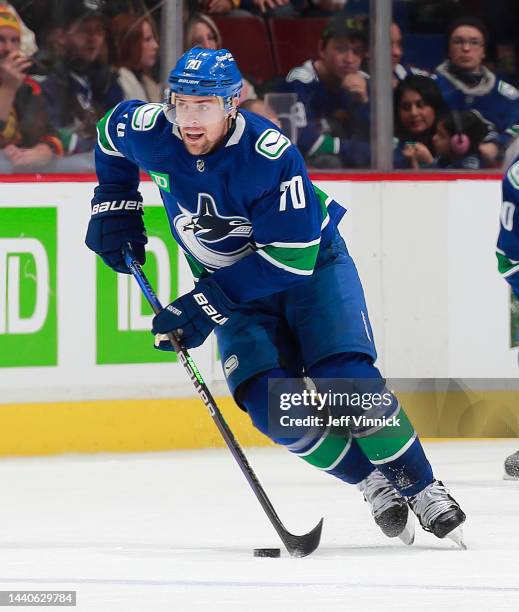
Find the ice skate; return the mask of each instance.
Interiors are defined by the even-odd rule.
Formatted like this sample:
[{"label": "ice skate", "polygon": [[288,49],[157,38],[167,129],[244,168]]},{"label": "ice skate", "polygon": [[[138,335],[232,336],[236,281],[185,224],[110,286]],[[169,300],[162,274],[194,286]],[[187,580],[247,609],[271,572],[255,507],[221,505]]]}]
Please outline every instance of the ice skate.
[{"label": "ice skate", "polygon": [[409,505],[418,518],[424,530],[431,532],[440,539],[448,537],[462,548],[466,548],[463,539],[463,532],[461,526],[465,520],[466,516],[458,504],[449,494],[449,490],[445,487],[441,481],[435,480],[418,494],[409,498]]},{"label": "ice skate", "polygon": [[504,477],[505,480],[519,480],[519,450],[513,454],[506,458],[504,465],[505,472]]},{"label": "ice skate", "polygon": [[414,516],[409,512],[406,499],[400,495],[382,473],[375,469],[372,473],[357,485],[364,496],[365,501],[369,504],[375,521],[385,535],[391,538],[398,537],[408,546],[414,542]]}]

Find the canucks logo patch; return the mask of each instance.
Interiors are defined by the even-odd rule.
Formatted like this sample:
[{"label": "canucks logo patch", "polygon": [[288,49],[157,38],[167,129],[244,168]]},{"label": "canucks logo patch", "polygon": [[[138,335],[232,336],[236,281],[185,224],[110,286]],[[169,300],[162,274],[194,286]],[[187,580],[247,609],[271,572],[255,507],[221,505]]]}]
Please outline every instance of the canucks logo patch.
[{"label": "canucks logo patch", "polygon": [[136,109],[133,115],[131,123],[132,128],[137,131],[146,131],[150,130],[154,127],[159,116],[163,109],[163,105],[156,103],[149,103],[141,106]]},{"label": "canucks logo patch", "polygon": [[220,214],[213,197],[206,193],[199,193],[197,210],[194,214],[178,204],[182,213],[174,218],[174,226],[178,237],[186,251],[194,257],[205,267],[213,270],[230,265],[254,250],[250,240],[252,233],[252,226],[250,220],[244,217],[236,216],[229,217]]},{"label": "canucks logo patch", "polygon": [[270,159],[275,159],[279,158],[290,144],[290,140],[278,131],[271,128],[263,132],[256,143],[255,148],[258,153]]}]

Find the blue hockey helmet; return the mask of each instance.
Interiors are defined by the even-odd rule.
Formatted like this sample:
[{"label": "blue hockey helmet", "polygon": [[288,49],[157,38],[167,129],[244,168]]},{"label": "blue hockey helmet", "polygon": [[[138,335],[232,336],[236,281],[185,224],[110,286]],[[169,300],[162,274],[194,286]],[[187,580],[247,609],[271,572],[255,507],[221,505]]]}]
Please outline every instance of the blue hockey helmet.
[{"label": "blue hockey helmet", "polygon": [[226,108],[228,102],[239,95],[242,85],[242,77],[232,54],[226,49],[215,50],[195,47],[183,54],[169,74],[168,81],[169,85],[168,98],[173,94],[200,96],[218,96],[223,98]]}]

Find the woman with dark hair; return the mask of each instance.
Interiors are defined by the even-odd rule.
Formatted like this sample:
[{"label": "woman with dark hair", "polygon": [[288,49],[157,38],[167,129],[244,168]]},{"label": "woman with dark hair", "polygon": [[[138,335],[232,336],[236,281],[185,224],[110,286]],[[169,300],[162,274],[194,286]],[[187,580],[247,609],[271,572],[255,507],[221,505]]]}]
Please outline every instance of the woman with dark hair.
[{"label": "woman with dark hair", "polygon": [[123,13],[116,16],[111,20],[110,28],[112,36],[110,37],[113,47],[113,63],[117,70],[118,81],[124,93],[124,99],[138,99],[151,102],[158,102],[162,100],[162,87],[151,77],[151,71],[157,60],[159,45],[155,26],[150,17]]},{"label": "woman with dark hair", "polygon": [[426,76],[410,75],[398,84],[395,90],[394,110],[395,114],[395,135],[397,140],[394,158],[394,168],[411,168],[418,169],[432,164],[434,159],[434,151],[432,141],[438,119],[445,109],[445,104],[441,94],[434,80]]}]

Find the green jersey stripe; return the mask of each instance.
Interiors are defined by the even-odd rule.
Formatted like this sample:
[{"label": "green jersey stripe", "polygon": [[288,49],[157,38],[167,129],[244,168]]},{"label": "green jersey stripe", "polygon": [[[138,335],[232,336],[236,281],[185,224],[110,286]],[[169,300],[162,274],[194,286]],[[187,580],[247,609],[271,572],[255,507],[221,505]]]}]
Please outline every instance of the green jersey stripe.
[{"label": "green jersey stripe", "polygon": [[313,183],[314,190],[319,201],[321,208],[322,218],[322,222],[321,229],[325,228],[329,221],[329,217],[327,209],[332,200],[327,194],[314,184]]},{"label": "green jersey stripe", "polygon": [[116,106],[106,113],[98,122],[96,126],[98,135],[98,142],[99,146],[103,152],[109,155],[124,157],[116,148],[109,134],[108,125],[109,127],[109,121],[117,106]]},{"label": "green jersey stripe", "polygon": [[184,253],[192,274],[194,278],[198,280],[203,277],[209,274],[205,267],[201,265],[198,261],[189,254],[188,253]]},{"label": "green jersey stripe", "polygon": [[263,253],[267,255],[278,263],[287,268],[295,270],[299,272],[312,272],[314,268],[318,253],[320,240],[315,244],[301,248],[297,247],[280,247],[271,245],[267,245],[262,249]]},{"label": "green jersey stripe", "polygon": [[505,278],[514,274],[519,270],[519,262],[510,259],[500,252],[498,251],[496,254],[498,261],[498,270]]}]

